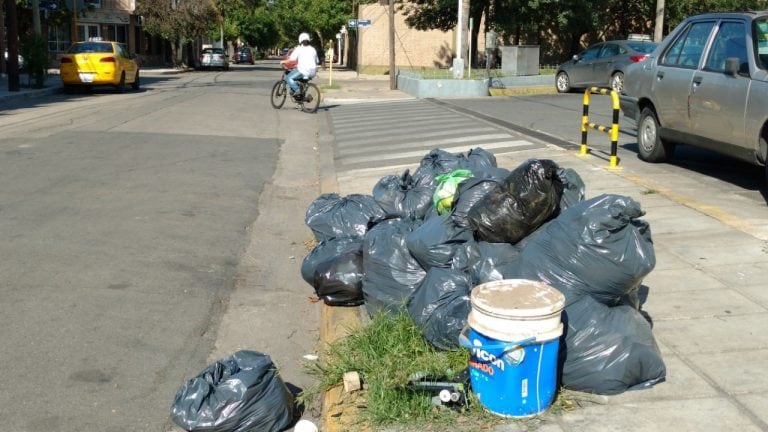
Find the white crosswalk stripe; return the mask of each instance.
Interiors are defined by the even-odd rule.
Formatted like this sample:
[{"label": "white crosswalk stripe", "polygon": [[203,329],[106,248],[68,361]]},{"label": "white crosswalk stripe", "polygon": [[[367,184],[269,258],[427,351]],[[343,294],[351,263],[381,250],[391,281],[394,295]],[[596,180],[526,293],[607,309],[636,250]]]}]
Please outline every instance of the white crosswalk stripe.
[{"label": "white crosswalk stripe", "polygon": [[543,146],[520,137],[509,131],[484,121],[424,100],[408,100],[379,103],[337,106],[330,111],[332,131],[335,143],[335,157],[337,173],[369,168],[379,168],[409,164],[417,164],[430,151],[437,148],[454,153],[465,153],[474,148],[480,147],[495,154],[518,151]]}]

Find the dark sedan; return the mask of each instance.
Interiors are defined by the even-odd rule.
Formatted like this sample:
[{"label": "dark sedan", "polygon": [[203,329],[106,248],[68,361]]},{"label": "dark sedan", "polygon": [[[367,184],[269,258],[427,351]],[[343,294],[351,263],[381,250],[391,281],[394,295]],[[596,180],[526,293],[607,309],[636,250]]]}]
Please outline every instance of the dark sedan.
[{"label": "dark sedan", "polygon": [[658,46],[654,42],[639,40],[613,40],[599,43],[592,45],[582,52],[573,56],[572,60],[562,64],[557,68],[555,83],[558,92],[565,93],[577,88],[583,88],[595,86],[602,87],[609,87],[618,92],[622,90],[624,83],[625,69],[630,65],[646,58]]},{"label": "dark sedan", "polygon": [[254,58],[253,51],[248,47],[240,47],[236,49],[234,56],[234,61],[236,64],[245,63],[254,64]]}]

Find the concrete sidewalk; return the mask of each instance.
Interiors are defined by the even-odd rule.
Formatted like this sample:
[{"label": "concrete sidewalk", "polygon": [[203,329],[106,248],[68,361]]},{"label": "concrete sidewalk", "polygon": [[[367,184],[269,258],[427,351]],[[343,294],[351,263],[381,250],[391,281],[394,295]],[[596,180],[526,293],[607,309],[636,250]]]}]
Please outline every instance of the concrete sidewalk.
[{"label": "concrete sidewalk", "polygon": [[[596,155],[581,157],[576,152],[549,144],[545,149],[498,156],[498,166],[512,169],[529,158],[552,159],[561,166],[575,169],[586,183],[587,199],[605,193],[626,194],[641,203],[652,231],[656,256],[656,268],[642,281],[650,290],[643,310],[653,318],[654,333],[667,367],[667,381],[647,390],[633,391],[610,397],[570,392],[568,397],[579,402],[572,411],[555,414],[547,413],[533,423],[508,421],[493,431],[520,431],[534,425],[538,431],[732,431],[768,431],[768,376],[763,372],[768,348],[768,292],[764,288],[768,279],[768,249],[763,219],[749,220],[723,205],[702,202],[687,192],[690,188],[685,179],[655,173],[653,167],[625,154],[618,169],[609,169],[607,158]],[[379,179],[391,172],[372,172],[337,180],[333,163],[333,131],[329,128],[320,138],[322,192],[337,192],[343,196],[354,193],[368,194]],[[365,101],[351,89],[358,88],[366,95],[381,95],[384,99],[406,97],[388,88],[389,80],[360,78],[339,74],[336,79],[346,100]],[[349,323],[361,319],[363,308],[335,308],[324,306],[321,336],[326,343],[344,335]],[[326,394],[324,409],[324,431],[360,430],[359,425],[352,427],[348,423],[354,412],[337,402],[343,397],[341,389]]]}]

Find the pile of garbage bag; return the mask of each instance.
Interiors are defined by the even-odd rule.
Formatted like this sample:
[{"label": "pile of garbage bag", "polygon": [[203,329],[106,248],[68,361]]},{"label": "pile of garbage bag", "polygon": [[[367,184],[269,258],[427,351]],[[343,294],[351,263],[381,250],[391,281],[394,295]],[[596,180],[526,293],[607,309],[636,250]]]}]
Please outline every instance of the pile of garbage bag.
[{"label": "pile of garbage bag", "polygon": [[561,344],[562,386],[570,389],[601,394],[614,394],[655,384],[665,379],[666,369],[648,321],[641,312],[638,291],[645,276],[656,266],[650,228],[639,203],[627,196],[605,194],[587,200],[584,181],[574,170],[560,167],[553,160],[531,159],[510,170],[499,167],[493,154],[478,147],[465,154],[453,154],[437,148],[424,156],[415,172],[383,177],[373,188],[372,195],[321,194],[308,208],[305,220],[319,243],[302,263],[301,274],[325,303],[332,306],[364,305],[370,315],[406,310],[429,343],[442,350],[458,349],[458,336],[466,325],[471,306],[469,298],[473,287],[485,282],[507,279],[527,279],[541,281],[561,291],[566,299],[563,320],[565,329]]}]

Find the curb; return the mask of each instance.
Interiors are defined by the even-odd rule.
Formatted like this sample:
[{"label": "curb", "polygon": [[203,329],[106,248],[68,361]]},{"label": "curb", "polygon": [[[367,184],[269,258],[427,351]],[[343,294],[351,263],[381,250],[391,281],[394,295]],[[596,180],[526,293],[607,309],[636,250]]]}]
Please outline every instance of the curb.
[{"label": "curb", "polygon": [[[323,348],[329,344],[349,334],[350,329],[362,322],[363,306],[348,307],[329,306],[322,302],[320,321],[320,342]],[[335,167],[333,157],[333,136],[330,130],[330,116],[326,115],[324,121],[319,122],[320,130],[318,145],[319,188],[321,194],[328,193],[337,193],[339,189],[335,173]],[[338,404],[343,398],[343,387],[339,385],[326,392],[323,397],[321,419],[323,432],[338,432],[343,430],[344,418],[342,411],[337,409]]]}]

